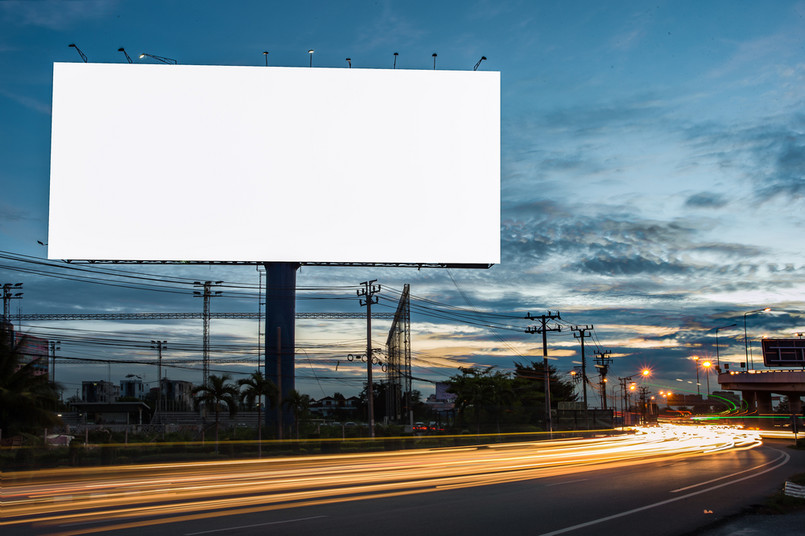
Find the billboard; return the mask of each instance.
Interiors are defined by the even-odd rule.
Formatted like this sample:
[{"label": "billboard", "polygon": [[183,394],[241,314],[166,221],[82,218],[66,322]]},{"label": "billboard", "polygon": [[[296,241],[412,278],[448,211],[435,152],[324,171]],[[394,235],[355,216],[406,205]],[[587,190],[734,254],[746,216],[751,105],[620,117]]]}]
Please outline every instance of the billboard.
[{"label": "billboard", "polygon": [[805,340],[801,339],[762,339],[762,346],[764,365],[768,367],[805,367]]},{"label": "billboard", "polygon": [[73,260],[406,263],[496,264],[500,259],[500,76],[498,72],[59,63],[54,65],[48,258]]}]

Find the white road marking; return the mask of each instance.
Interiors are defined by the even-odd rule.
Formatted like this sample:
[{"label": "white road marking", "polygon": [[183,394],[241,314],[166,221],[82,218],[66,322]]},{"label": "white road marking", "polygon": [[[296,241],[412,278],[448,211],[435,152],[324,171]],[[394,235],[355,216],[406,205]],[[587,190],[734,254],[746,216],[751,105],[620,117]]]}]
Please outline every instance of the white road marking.
[{"label": "white road marking", "polygon": [[328,516],[313,516],[309,517],[278,521],[270,522],[241,526],[231,527],[191,533],[185,533],[185,536],[194,536],[219,532],[228,532],[240,529],[259,527],[264,526],[281,524],[304,521],[314,519],[323,518]]},{"label": "white road marking", "polygon": [[676,493],[704,485],[735,476],[741,474],[755,470],[772,464],[776,462],[776,459],[769,462],[741,471],[728,475],[717,478],[707,481],[691,485],[686,487],[676,489],[669,492],[671,493]]},{"label": "white road marking", "polygon": [[728,482],[676,497],[623,512],[590,521],[539,535],[540,536],[552,536],[562,534],[626,516],[660,506],[712,491],[716,489],[747,480],[771,471],[786,464],[790,459],[790,455],[784,452],[780,451],[781,455],[771,462],[772,463],[784,458],[782,462],[774,466],[754,474]]},{"label": "white road marking", "polygon": [[548,487],[561,485],[573,483],[581,482],[589,480],[588,478],[583,478],[585,479],[578,479],[560,482],[551,484],[548,484],[544,487]]}]

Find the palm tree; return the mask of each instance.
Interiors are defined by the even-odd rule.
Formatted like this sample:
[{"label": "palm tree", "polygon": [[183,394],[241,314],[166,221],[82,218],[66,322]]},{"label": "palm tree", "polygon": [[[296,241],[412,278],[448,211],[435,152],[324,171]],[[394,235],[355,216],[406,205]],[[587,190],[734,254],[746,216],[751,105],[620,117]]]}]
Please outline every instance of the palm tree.
[{"label": "palm tree", "polygon": [[300,418],[308,409],[310,405],[310,399],[309,395],[303,395],[295,390],[291,390],[288,394],[283,403],[285,407],[293,412],[296,431],[296,439],[299,440],[299,428]]},{"label": "palm tree", "polygon": [[271,407],[275,407],[277,403],[278,394],[276,385],[270,380],[265,378],[260,371],[252,373],[249,377],[239,380],[238,384],[242,389],[240,393],[241,399],[246,401],[247,405],[251,407],[257,398],[258,426],[258,454],[261,458],[262,424],[261,409],[262,409],[264,397],[266,398]]},{"label": "palm tree", "polygon": [[59,423],[60,419],[55,412],[58,399],[57,386],[48,380],[47,374],[37,374],[33,361],[25,363],[21,351],[22,341],[13,346],[7,339],[8,332],[0,329],[0,433],[10,436],[26,431],[33,431],[40,427],[48,427]]},{"label": "palm tree", "polygon": [[218,453],[219,431],[219,417],[220,409],[224,406],[228,408],[230,416],[234,416],[237,413],[239,393],[238,388],[233,384],[227,381],[231,378],[227,373],[221,376],[210,375],[207,384],[195,387],[192,391],[195,397],[195,405],[197,410],[201,406],[208,408],[212,407],[215,412],[215,448],[216,454]]}]

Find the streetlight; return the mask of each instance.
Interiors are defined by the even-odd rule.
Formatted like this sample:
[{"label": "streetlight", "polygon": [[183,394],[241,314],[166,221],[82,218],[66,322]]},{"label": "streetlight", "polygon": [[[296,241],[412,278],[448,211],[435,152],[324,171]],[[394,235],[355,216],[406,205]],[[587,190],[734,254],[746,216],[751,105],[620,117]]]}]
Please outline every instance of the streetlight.
[{"label": "streetlight", "polygon": [[88,59],[87,57],[76,44],[73,43],[68,45],[68,47],[73,48],[75,49],[80,56],[84,63],[88,63]]},{"label": "streetlight", "polygon": [[308,51],[309,57],[309,67],[313,68],[312,67],[312,62],[314,51],[313,49],[309,49]]},{"label": "streetlight", "polygon": [[[747,315],[760,312],[768,312],[772,309],[767,307],[768,308],[754,310],[746,312],[743,315],[745,336],[745,357],[747,364],[747,370],[750,370],[750,365],[754,364],[750,362],[750,357],[748,347],[747,330],[747,326],[746,321]],[[753,370],[753,366],[751,367]]]},{"label": "streetlight", "polygon": [[348,63],[350,69],[352,67],[351,62],[351,57],[350,59],[349,57],[344,60]]},{"label": "streetlight", "polygon": [[716,332],[716,341],[717,363],[717,367],[720,371],[720,361],[719,350],[718,333],[720,329],[724,329],[737,326],[737,325],[738,324],[734,323],[726,326],[717,327],[715,328]]},{"label": "streetlight", "polygon": [[707,379],[707,394],[709,400],[710,389],[709,382],[709,377],[710,369],[712,365],[711,361],[707,360],[702,363],[702,366],[705,370],[706,375]]},{"label": "streetlight", "polygon": [[264,55],[265,61],[265,66],[268,67],[268,58],[269,52],[267,51],[263,51],[262,54]]},{"label": "streetlight", "polygon": [[125,50],[124,47],[120,47],[118,50],[118,52],[122,52],[125,56],[126,59],[129,64],[131,64],[134,62]]},{"label": "streetlight", "polygon": [[699,358],[698,356],[692,356],[693,361],[694,360],[695,364],[697,379],[696,378],[697,391],[697,395],[700,396],[700,391],[699,370],[699,366],[698,362]]},{"label": "streetlight", "polygon": [[139,56],[140,60],[146,57],[149,57],[159,62],[166,64],[178,64],[178,61],[175,59],[165,57],[151,54],[147,53],[141,53]]}]

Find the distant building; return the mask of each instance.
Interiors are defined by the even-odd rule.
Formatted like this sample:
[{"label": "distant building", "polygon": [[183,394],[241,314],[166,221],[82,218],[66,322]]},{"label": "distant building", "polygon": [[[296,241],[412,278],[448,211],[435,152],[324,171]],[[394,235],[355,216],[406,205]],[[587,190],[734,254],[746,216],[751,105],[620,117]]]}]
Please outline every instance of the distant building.
[{"label": "distant building", "polygon": [[164,409],[168,411],[190,411],[193,407],[193,393],[192,395],[193,386],[192,382],[179,380],[171,380],[163,378],[161,382]]},{"label": "distant building", "polygon": [[139,400],[144,400],[145,396],[145,388],[142,379],[138,376],[129,374],[120,383],[120,398],[135,398]]},{"label": "distant building", "polygon": [[100,380],[98,381],[82,381],[82,402],[93,403],[113,403],[120,397],[120,387],[117,386],[110,382]]}]

